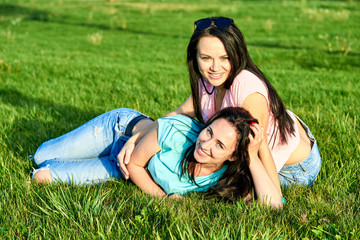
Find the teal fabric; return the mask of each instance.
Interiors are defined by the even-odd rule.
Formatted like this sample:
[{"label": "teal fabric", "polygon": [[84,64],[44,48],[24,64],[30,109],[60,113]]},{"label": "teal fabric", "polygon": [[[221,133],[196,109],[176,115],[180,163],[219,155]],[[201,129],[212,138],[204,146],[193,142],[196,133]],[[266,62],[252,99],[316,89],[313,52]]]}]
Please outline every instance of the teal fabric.
[{"label": "teal fabric", "polygon": [[158,141],[161,151],[154,155],[149,162],[148,169],[155,182],[160,185],[167,194],[177,193],[181,195],[187,194],[196,191],[207,191],[212,186],[216,184],[226,170],[227,166],[212,174],[195,178],[196,184],[192,183],[186,174],[180,179],[181,168],[180,163],[189,147],[195,144],[197,138],[203,127],[200,123],[188,117],[181,115],[177,115],[158,119]]}]

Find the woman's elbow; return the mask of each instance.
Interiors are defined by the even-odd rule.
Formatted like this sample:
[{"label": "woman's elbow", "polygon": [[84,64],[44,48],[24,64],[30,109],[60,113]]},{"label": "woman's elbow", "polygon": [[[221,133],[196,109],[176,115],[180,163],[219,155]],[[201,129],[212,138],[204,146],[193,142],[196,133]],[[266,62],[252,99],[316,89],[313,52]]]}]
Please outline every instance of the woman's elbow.
[{"label": "woman's elbow", "polygon": [[130,161],[126,166],[130,176],[132,176],[130,175],[136,171],[136,165],[135,165]]}]

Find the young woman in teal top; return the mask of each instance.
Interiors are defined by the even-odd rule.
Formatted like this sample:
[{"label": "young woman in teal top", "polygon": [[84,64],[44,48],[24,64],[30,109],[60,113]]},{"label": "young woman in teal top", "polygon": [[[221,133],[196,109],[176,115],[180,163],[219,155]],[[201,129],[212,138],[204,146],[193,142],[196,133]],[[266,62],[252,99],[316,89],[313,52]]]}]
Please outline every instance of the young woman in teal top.
[{"label": "young woman in teal top", "polygon": [[[158,125],[146,134],[135,146],[128,168],[133,182],[145,192],[153,196],[163,196],[170,195],[174,198],[196,191],[206,191],[221,198],[234,199],[245,198],[250,195],[254,183],[256,193],[260,200],[265,196],[269,196],[272,200],[272,205],[281,206],[281,200],[274,185],[267,185],[262,176],[260,185],[258,176],[262,175],[266,172],[261,165],[257,155],[259,144],[263,138],[263,130],[256,122],[249,113],[240,108],[226,108],[215,115],[204,125],[188,117],[181,115],[172,116],[158,120]],[[76,129],[58,138],[43,143],[35,153],[34,160],[39,167],[34,173],[33,179],[43,183],[50,183],[56,181],[84,184],[103,181],[113,178],[123,178],[117,163],[116,157],[129,137],[140,129],[154,123],[148,117],[134,110],[128,109],[117,109],[101,115]]]},{"label": "young woman in teal top", "polygon": [[[146,153],[150,155],[154,152],[156,152],[151,158],[147,166],[147,169],[155,182],[160,186],[165,193],[177,193],[182,195],[194,191],[207,191],[211,186],[215,185],[227,169],[227,165],[224,165],[212,174],[194,177],[194,182],[185,177],[179,178],[181,167],[181,162],[185,157],[187,150],[196,144],[197,139],[203,127],[203,125],[196,121],[183,115],[174,115],[176,116],[158,119],[158,126],[157,133],[158,145],[151,142],[149,148],[155,149],[153,151],[149,151]],[[232,138],[229,143],[233,145]]]}]

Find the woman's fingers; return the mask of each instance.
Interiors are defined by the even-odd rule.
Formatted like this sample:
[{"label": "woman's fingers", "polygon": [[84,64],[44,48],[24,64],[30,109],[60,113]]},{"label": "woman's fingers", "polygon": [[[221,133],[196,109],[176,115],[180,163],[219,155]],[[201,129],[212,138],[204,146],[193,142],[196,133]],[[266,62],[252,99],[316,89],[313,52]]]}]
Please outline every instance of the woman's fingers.
[{"label": "woman's fingers", "polygon": [[262,126],[256,123],[252,123],[251,125],[250,123],[250,127],[253,132],[253,134],[250,133],[249,136],[250,143],[249,144],[249,153],[256,152],[256,154],[264,138],[264,130]]},{"label": "woman's fingers", "polygon": [[262,141],[264,138],[264,130],[262,126],[256,123],[252,123],[251,125],[250,123],[250,127],[254,134],[254,138],[251,133],[249,136],[250,140],[254,139],[257,143],[257,141]]},{"label": "woman's fingers", "polygon": [[117,157],[118,163],[119,168],[120,166],[120,171],[121,171],[125,179],[128,179],[129,177],[129,172],[128,172],[124,162],[124,154],[125,156],[124,152],[121,151],[118,155]]},{"label": "woman's fingers", "polygon": [[129,177],[129,173],[126,166],[130,161],[130,158],[134,149],[135,145],[132,143],[127,142],[123,147],[117,157],[119,168],[120,166],[120,171],[121,171],[125,179],[128,179]]}]

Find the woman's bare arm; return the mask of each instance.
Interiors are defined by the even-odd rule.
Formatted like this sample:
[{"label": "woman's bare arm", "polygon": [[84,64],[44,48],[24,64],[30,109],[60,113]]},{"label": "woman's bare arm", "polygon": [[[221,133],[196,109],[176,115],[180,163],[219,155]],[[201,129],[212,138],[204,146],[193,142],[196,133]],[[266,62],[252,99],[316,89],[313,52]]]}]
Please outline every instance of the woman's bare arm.
[{"label": "woman's bare arm", "polygon": [[[259,93],[252,93],[246,98],[243,104],[243,108],[249,111],[252,116],[258,120],[260,124],[264,129],[264,133],[266,134],[268,125],[269,114],[268,107],[268,103],[265,97]],[[260,147],[259,151],[259,155],[260,159],[268,174],[277,188],[281,195],[280,182],[274,160],[271,154],[267,141],[266,135]]]},{"label": "woman's bare arm", "polygon": [[149,161],[151,157],[155,154],[160,151],[160,147],[159,147],[157,135],[158,131],[156,126],[146,134],[136,146],[132,155],[131,160],[127,166],[129,171],[131,180],[142,190],[146,193],[155,196],[166,196],[165,192],[155,183],[150,174],[145,168]]},{"label": "woman's bare arm", "polygon": [[[144,126],[138,129],[134,129],[134,133],[124,145],[117,157],[118,163],[121,171],[125,178],[126,179],[130,178],[129,177],[129,172],[126,165],[130,162],[131,156],[134,150],[135,146],[149,131],[155,127],[156,129],[157,127],[157,122],[156,120],[153,124],[147,125]],[[192,96],[190,96],[180,107],[173,111],[163,116],[163,117],[168,116],[170,116],[180,114],[184,114],[189,116],[193,118],[195,118],[195,112],[194,112]]]},{"label": "woman's bare arm", "polygon": [[127,179],[129,178],[129,172],[126,165],[130,162],[131,156],[134,150],[136,145],[151,129],[156,128],[157,128],[157,121],[156,121],[152,123],[148,122],[147,124],[143,124],[140,128],[134,129],[133,135],[128,140],[124,145],[117,157],[118,163],[121,171],[126,180]]},{"label": "woman's bare arm", "polygon": [[196,117],[193,105],[193,101],[192,94],[182,105],[175,110],[163,116],[170,116],[174,115],[183,114],[188,116],[192,118],[194,118]]},{"label": "woman's bare arm", "polygon": [[252,137],[251,133],[249,136],[250,142],[248,149],[249,152],[250,162],[249,168],[251,173],[255,189],[256,194],[260,202],[278,208],[282,208],[282,201],[281,194],[278,190],[276,186],[271,179],[265,168],[258,155],[259,148],[264,138],[264,129],[258,124],[253,124],[250,126],[256,136]]}]

